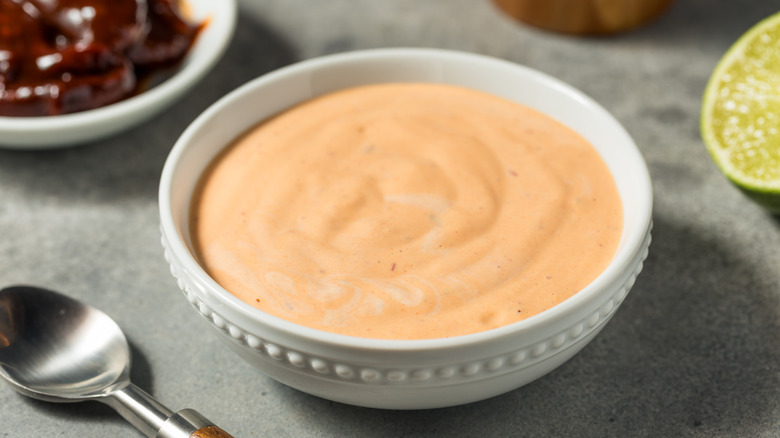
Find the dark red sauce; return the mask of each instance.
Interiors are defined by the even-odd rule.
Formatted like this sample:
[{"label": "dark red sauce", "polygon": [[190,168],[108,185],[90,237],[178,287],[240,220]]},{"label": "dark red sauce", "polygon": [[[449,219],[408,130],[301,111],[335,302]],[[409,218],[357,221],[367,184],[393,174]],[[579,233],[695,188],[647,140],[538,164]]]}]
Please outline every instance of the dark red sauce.
[{"label": "dark red sauce", "polygon": [[192,45],[202,25],[189,23],[183,16],[178,0],[0,0],[0,116],[46,116],[78,112],[103,106],[128,98],[138,92],[146,76],[176,64],[182,60]]}]

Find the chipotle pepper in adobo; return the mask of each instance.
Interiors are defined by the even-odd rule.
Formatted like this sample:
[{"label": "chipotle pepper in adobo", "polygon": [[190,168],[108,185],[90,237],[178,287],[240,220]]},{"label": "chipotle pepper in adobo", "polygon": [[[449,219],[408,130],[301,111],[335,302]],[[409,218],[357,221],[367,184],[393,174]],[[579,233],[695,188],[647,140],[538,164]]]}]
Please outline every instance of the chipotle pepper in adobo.
[{"label": "chipotle pepper in adobo", "polygon": [[177,63],[183,59],[202,26],[189,23],[183,18],[178,0],[0,0],[0,116],[23,116],[27,117],[56,115],[83,111],[111,104],[134,95],[149,74]]}]

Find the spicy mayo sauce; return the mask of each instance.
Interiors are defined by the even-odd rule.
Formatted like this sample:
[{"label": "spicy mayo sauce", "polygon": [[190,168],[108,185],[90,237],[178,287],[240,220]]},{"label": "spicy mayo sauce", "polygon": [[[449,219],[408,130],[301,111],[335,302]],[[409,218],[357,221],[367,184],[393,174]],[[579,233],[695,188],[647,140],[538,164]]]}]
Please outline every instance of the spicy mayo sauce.
[{"label": "spicy mayo sauce", "polygon": [[198,259],[209,274],[228,291],[257,308],[284,319],[321,330],[362,337],[390,339],[423,339],[455,336],[491,329],[522,320],[562,302],[594,280],[612,260],[622,232],[622,205],[611,174],[593,147],[576,133],[551,118],[529,108],[481,92],[452,86],[428,84],[382,84],[347,89],[309,101],[256,126],[218,156],[202,177],[191,211],[191,235]]}]

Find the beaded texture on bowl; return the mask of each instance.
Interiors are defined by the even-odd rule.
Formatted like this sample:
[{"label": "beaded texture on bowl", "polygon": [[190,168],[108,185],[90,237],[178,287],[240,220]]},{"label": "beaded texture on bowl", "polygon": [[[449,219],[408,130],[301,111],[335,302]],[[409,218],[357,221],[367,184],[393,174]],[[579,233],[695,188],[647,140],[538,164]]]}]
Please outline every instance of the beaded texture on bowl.
[{"label": "beaded texture on bowl", "polygon": [[170,264],[170,271],[187,300],[206,320],[225,336],[260,355],[268,358],[280,365],[301,373],[305,373],[332,380],[374,385],[437,385],[476,380],[506,373],[535,364],[578,342],[583,336],[597,329],[608,321],[628,294],[643,266],[651,240],[651,234],[648,230],[638,262],[622,286],[618,287],[617,292],[602,303],[597,310],[560,333],[527,347],[507,353],[484,359],[449,364],[432,368],[414,368],[402,369],[394,368],[362,367],[357,365],[332,361],[324,358],[311,356],[252,333],[232,323],[209,307],[198,295],[199,288],[190,280],[194,276],[185,274],[185,268],[174,260],[169,243],[163,234],[161,240],[166,261]]}]

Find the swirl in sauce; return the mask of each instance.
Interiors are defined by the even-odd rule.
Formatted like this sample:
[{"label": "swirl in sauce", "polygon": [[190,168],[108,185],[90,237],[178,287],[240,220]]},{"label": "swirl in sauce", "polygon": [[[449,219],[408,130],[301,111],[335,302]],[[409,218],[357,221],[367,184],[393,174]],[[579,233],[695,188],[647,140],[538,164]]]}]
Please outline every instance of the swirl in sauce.
[{"label": "swirl in sauce", "polygon": [[428,84],[384,84],[352,88],[311,100],[258,125],[218,156],[203,176],[192,203],[191,235],[199,262],[216,281],[239,298],[271,314],[312,328],[361,337],[392,339],[417,339],[447,337],[488,330],[521,320],[560,303],[593,281],[613,258],[622,230],[622,205],[611,175],[595,149],[575,132],[537,111],[484,93],[452,86]]}]

